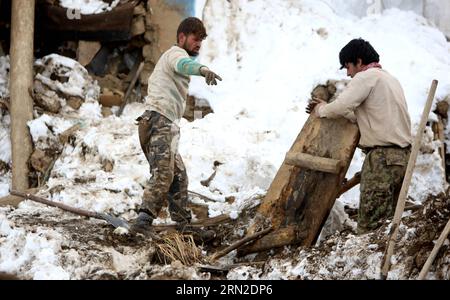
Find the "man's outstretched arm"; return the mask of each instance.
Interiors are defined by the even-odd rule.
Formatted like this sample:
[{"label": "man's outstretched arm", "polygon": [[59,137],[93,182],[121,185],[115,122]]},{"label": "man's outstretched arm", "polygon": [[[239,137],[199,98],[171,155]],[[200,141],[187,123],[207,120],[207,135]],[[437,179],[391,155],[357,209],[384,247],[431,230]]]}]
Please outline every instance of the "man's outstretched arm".
[{"label": "man's outstretched arm", "polygon": [[198,63],[190,58],[184,58],[179,60],[176,66],[176,72],[183,75],[192,76],[201,76],[205,77],[206,83],[209,85],[217,85],[217,80],[222,81],[222,79],[220,76],[213,72],[207,67]]}]

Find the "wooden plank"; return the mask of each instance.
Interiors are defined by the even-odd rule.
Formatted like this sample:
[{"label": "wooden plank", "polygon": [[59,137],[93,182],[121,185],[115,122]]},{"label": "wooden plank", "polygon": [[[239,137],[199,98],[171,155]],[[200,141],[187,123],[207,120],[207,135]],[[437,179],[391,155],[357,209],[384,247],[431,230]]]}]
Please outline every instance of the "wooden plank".
[{"label": "wooden plank", "polygon": [[[272,248],[295,244],[309,247],[316,241],[340,191],[360,137],[358,126],[343,118],[337,119],[321,119],[311,114],[290,150],[289,153],[304,153],[316,157],[326,158],[342,162],[342,166],[339,172],[335,174],[312,170],[304,167],[292,166],[285,161],[280,168],[267,193],[258,211],[261,220],[269,219],[275,231],[252,244],[241,248],[240,255],[264,251]],[[248,234],[252,234],[262,227],[261,222],[257,222],[249,229]]]},{"label": "wooden plank", "polygon": [[286,164],[294,166],[302,167],[307,169],[319,171],[327,173],[338,174],[344,165],[344,163],[338,160],[327,158],[318,157],[311,155],[303,153],[288,153],[285,160]]}]

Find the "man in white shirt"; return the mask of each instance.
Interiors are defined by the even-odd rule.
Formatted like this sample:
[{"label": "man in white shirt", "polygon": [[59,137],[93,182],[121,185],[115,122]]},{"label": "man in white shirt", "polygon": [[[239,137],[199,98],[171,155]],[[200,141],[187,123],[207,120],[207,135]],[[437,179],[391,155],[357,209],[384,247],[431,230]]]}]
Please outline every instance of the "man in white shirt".
[{"label": "man in white shirt", "polygon": [[361,39],[354,39],[340,51],[340,62],[343,68],[347,68],[347,73],[352,79],[348,86],[334,102],[328,103],[320,99],[313,99],[308,106],[307,113],[313,113],[322,118],[334,118],[343,117],[350,118],[355,116],[361,135],[360,146],[367,155],[361,172],[361,192],[358,219],[358,233],[364,233],[376,229],[382,225],[386,219],[393,216],[409,158],[412,138],[411,133],[411,122],[403,90],[398,80],[383,69],[379,62],[379,56],[370,43]]}]

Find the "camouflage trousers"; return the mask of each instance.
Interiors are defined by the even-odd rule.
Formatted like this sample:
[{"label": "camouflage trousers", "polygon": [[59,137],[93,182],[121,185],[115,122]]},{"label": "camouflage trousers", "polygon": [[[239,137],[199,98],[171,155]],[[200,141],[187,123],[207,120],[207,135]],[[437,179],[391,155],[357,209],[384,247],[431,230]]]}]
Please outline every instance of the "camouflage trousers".
[{"label": "camouflage trousers", "polygon": [[403,149],[398,147],[376,147],[368,152],[364,162],[361,174],[360,197],[360,205],[358,215],[358,233],[362,234],[378,228],[384,223],[386,219],[391,218],[394,214],[398,198],[402,185],[410,155],[410,148]]},{"label": "camouflage trousers", "polygon": [[137,119],[139,123],[139,134],[140,144],[150,166],[150,170],[151,176],[148,187],[144,190],[143,201],[140,211],[148,213],[152,218],[156,219],[164,204],[167,200],[172,221],[180,223],[190,222],[191,218],[191,213],[186,208],[188,197],[188,179],[185,167],[181,157],[178,151],[179,127],[161,114],[153,111],[146,111],[142,116]]}]

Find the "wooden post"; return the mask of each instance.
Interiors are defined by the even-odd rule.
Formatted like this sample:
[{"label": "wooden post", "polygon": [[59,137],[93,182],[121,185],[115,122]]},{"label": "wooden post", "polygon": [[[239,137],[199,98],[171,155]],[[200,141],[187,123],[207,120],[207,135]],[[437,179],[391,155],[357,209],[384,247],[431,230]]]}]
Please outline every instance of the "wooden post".
[{"label": "wooden post", "polygon": [[[25,190],[29,189],[28,172],[29,174],[28,160],[32,153],[32,143],[27,124],[33,117],[33,100],[29,92],[33,85],[34,37],[35,0],[13,0],[12,5],[11,28],[11,46],[10,53],[11,61],[10,84],[10,102],[11,124],[12,166],[12,189]],[[9,205],[17,205],[21,200],[19,197],[9,203]]]},{"label": "wooden post", "polygon": [[415,139],[413,145],[410,158],[408,164],[403,183],[399,196],[395,213],[392,223],[390,236],[388,240],[387,248],[383,259],[381,273],[382,280],[387,278],[391,265],[391,258],[394,252],[395,242],[397,238],[401,220],[405,207],[405,203],[415,166],[417,157],[420,149],[425,128],[433,102],[439,81],[435,80],[432,83],[428,98],[425,106]]}]

